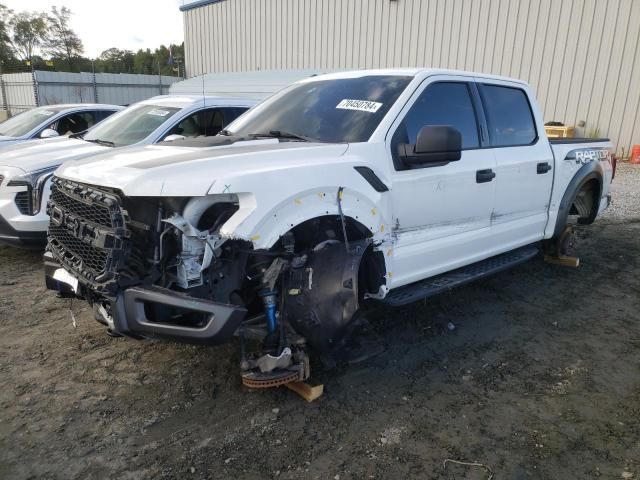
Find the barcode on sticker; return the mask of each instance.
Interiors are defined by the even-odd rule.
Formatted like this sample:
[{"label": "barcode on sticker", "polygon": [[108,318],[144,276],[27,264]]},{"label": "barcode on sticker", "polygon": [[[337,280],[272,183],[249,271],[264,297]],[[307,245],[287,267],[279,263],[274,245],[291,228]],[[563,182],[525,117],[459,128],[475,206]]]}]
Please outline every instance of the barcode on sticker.
[{"label": "barcode on sticker", "polygon": [[363,111],[373,113],[377,112],[378,110],[384,104],[380,103],[371,101],[363,100],[347,99],[343,99],[336,107],[338,109],[342,109]]}]

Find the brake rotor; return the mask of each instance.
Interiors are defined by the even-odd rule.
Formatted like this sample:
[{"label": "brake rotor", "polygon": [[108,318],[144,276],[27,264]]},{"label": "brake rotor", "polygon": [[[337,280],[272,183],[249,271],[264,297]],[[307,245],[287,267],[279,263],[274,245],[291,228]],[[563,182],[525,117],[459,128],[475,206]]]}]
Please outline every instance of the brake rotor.
[{"label": "brake rotor", "polygon": [[242,384],[250,388],[261,389],[277,387],[292,382],[298,381],[300,375],[298,371],[284,370],[275,370],[270,372],[266,372],[252,371],[242,374]]},{"label": "brake rotor", "polygon": [[558,256],[572,256],[575,254],[577,243],[577,238],[575,233],[572,227],[567,226],[560,236],[558,243]]}]

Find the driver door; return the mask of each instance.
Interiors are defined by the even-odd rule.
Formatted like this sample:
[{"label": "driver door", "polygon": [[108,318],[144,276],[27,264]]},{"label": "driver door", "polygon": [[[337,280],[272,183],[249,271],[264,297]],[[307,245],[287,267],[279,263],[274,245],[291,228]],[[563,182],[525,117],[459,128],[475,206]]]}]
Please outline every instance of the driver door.
[{"label": "driver door", "polygon": [[[496,181],[492,177],[497,165],[493,151],[487,147],[487,135],[480,120],[482,113],[475,85],[468,77],[436,76],[427,79],[416,92],[393,125],[387,138],[389,151],[393,161],[391,197],[392,201],[396,244],[393,250],[393,275],[390,279],[391,288],[407,284],[486,258],[490,246],[491,216],[493,211]],[[423,126],[444,126],[455,127],[462,134],[462,150],[460,160],[447,163],[407,165],[398,153],[398,145],[404,143],[415,145],[418,133]]]}]

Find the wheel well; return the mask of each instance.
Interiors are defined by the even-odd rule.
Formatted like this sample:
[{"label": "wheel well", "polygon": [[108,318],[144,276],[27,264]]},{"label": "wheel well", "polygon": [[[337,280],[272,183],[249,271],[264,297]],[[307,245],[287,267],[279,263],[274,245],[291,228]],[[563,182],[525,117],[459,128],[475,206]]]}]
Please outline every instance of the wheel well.
[{"label": "wheel well", "polygon": [[[326,240],[333,240],[344,241],[344,236],[340,216],[336,215],[325,215],[305,221],[294,227],[285,234],[281,238],[276,245],[281,244],[283,239],[288,235],[293,234],[297,250],[309,249]],[[348,241],[362,240],[373,236],[369,229],[355,219],[348,217],[344,217],[346,233]]]},{"label": "wheel well", "polygon": [[[308,250],[327,240],[335,240],[344,242],[344,237],[341,219],[339,215],[325,215],[308,220],[294,227],[281,237],[274,247],[275,249],[282,250],[285,242],[293,236],[296,251]],[[383,253],[375,250],[372,242],[367,249],[362,258],[359,271],[359,291],[361,296],[366,292],[377,293],[379,289],[386,281],[386,266]],[[351,242],[372,238],[373,234],[365,225],[350,217],[344,217],[347,239]]]},{"label": "wheel well", "polygon": [[598,179],[592,178],[583,184],[577,192],[570,208],[569,215],[577,215],[579,218],[579,223],[593,223],[598,211],[600,198],[600,190],[601,186]]}]

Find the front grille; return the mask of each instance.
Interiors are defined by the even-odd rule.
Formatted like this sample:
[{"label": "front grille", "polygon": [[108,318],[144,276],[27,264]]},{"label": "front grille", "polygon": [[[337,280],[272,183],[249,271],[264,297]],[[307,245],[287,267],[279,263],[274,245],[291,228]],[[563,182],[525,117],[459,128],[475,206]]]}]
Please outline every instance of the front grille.
[{"label": "front grille", "polygon": [[58,188],[54,188],[50,195],[50,201],[63,210],[68,213],[77,216],[86,221],[109,228],[113,227],[110,208],[106,205],[98,203],[86,203],[79,201],[77,197],[71,197],[64,191]]},{"label": "front grille", "polygon": [[91,245],[76,237],[64,227],[50,225],[49,230],[49,235],[53,240],[53,242],[63,247],[66,253],[65,258],[69,264],[73,265],[77,271],[86,268],[90,270],[96,275],[103,273],[108,260],[108,256],[107,252]]},{"label": "front grille", "polygon": [[29,191],[24,191],[16,193],[15,202],[16,206],[22,215],[29,215],[31,212],[31,196]]},{"label": "front grille", "polygon": [[96,187],[69,181],[54,177],[49,201],[47,205],[47,212],[51,218],[48,234],[48,248],[56,259],[66,268],[100,292],[108,294],[113,291],[115,281],[129,249],[129,230],[125,227],[128,220],[127,212],[122,208],[120,197],[113,193],[103,191]]}]

